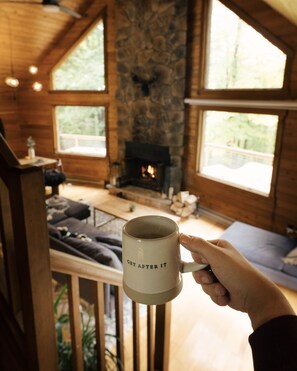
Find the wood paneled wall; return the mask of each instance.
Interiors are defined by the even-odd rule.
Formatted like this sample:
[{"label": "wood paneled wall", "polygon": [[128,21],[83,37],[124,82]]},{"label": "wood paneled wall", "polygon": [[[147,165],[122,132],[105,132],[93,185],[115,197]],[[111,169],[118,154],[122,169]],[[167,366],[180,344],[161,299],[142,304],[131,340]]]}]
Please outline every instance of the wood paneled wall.
[{"label": "wood paneled wall", "polygon": [[[37,77],[29,79],[22,86],[19,92],[18,101],[19,112],[21,119],[21,129],[25,145],[25,138],[32,135],[36,141],[36,154],[47,157],[62,158],[64,170],[68,178],[72,178],[97,182],[109,179],[109,162],[117,160],[117,124],[115,99],[116,85],[115,46],[115,16],[114,1],[101,0],[94,1],[88,10],[88,15],[74,24],[40,63]],[[75,43],[88,27],[104,12],[106,12],[106,29],[107,41],[106,45],[107,75],[107,89],[106,93],[92,92],[63,92],[51,91],[50,74],[52,69]],[[108,153],[106,158],[91,157],[57,154],[55,147],[55,136],[53,114],[53,108],[57,105],[107,105],[107,131]],[[36,79],[43,84],[43,90],[35,93],[30,86]]]},{"label": "wood paneled wall", "polygon": [[[297,225],[297,111],[282,112],[284,119],[282,123],[278,163],[275,185],[275,192],[269,197],[265,197],[217,182],[205,178],[196,173],[196,162],[199,127],[201,123],[200,116],[201,111],[198,106],[187,106],[187,113],[185,133],[185,150],[184,163],[185,167],[184,180],[184,187],[194,194],[200,195],[202,205],[226,216],[261,227],[283,233],[288,223]],[[293,53],[292,64],[287,76],[288,90],[282,98],[286,99],[297,99],[297,86],[296,75],[297,61],[295,56],[297,48],[296,27],[260,0],[234,0],[230,1],[224,0],[225,4],[237,7],[253,21],[261,25],[267,33],[271,34],[281,43],[289,47]],[[198,89],[201,70],[203,35],[203,24],[206,18],[203,5],[204,0],[190,0],[188,44],[188,64],[187,71],[188,75],[187,98],[202,98],[206,95]]]},{"label": "wood paneled wall", "polygon": [[22,147],[20,139],[21,137],[20,118],[19,118],[17,102],[16,97],[13,92],[8,90],[6,93],[2,93],[0,99],[0,117],[2,120],[5,130],[6,139],[13,150],[19,156],[22,152]]}]

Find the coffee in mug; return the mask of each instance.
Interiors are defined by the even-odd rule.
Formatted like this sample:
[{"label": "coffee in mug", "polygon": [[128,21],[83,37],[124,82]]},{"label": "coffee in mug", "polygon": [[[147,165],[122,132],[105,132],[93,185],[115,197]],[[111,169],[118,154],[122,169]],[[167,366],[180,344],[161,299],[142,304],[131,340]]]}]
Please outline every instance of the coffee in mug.
[{"label": "coffee in mug", "polygon": [[180,293],[183,284],[182,277],[182,273],[197,271],[205,268],[207,265],[194,262],[189,263],[181,261],[179,239],[179,229],[177,224],[171,219],[167,217],[155,215],[149,215],[135,218],[130,220],[123,227],[123,240],[122,244],[123,252],[123,287],[125,292],[133,301],[144,304],[151,305],[163,304],[173,299]]}]

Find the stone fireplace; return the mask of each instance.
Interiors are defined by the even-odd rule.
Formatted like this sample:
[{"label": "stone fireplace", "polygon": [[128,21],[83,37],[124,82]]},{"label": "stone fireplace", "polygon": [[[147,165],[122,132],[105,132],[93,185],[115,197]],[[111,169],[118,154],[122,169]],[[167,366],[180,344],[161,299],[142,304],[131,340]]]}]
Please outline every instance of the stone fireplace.
[{"label": "stone fireplace", "polygon": [[[117,105],[119,162],[122,164],[123,172],[126,178],[132,179],[133,183],[141,187],[163,191],[172,185],[175,193],[180,190],[182,178],[182,159],[184,148],[184,123],[185,69],[187,17],[187,0],[149,0],[145,1],[133,0],[117,1],[116,13],[117,25],[116,45],[117,57],[117,76],[118,80]],[[126,143],[136,143],[140,147],[138,156],[130,153],[130,145]],[[166,152],[166,158],[155,158],[154,154]],[[143,158],[144,153],[149,153],[148,158]],[[148,150],[149,146],[154,146],[152,151]]]}]

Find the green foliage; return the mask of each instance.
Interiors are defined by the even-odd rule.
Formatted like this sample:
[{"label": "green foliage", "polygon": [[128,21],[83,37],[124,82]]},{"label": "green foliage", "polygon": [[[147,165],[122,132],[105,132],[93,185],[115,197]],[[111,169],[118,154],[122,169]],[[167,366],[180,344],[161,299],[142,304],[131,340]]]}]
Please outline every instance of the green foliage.
[{"label": "green foliage", "polygon": [[29,136],[27,139],[27,147],[30,148],[34,148],[36,144],[36,143],[32,136]]},{"label": "green foliage", "polygon": [[[57,339],[58,355],[58,367],[60,371],[73,371],[72,362],[72,351],[69,333],[69,323],[70,319],[68,313],[63,313],[59,314],[59,306],[63,297],[67,294],[67,285],[64,285],[61,289],[54,303],[55,325]],[[94,323],[94,319],[92,307],[90,307],[89,311],[83,310],[81,306],[80,308],[82,339],[83,360],[84,370],[87,371],[97,371],[97,365],[96,335]],[[105,356],[106,366],[108,370],[122,370],[122,366],[121,362],[116,355],[106,348],[105,351]],[[106,334],[106,336],[113,336],[115,335]]]},{"label": "green foliage", "polygon": [[264,153],[274,154],[278,117],[274,115],[240,113],[213,111],[205,111],[205,118],[206,125],[205,136],[205,142],[227,146],[241,148],[253,151]]},{"label": "green foliage", "polygon": [[105,89],[104,41],[104,32],[103,21],[100,21],[93,29],[80,43],[66,59],[66,60],[53,71],[53,81],[54,89],[59,90],[94,90],[101,91]]},{"label": "green foliage", "polygon": [[206,87],[210,89],[267,89],[282,88],[283,84],[286,61],[286,56],[282,51],[245,22],[218,0],[213,0],[212,4],[211,25],[209,34]]},{"label": "green foliage", "polygon": [[56,115],[58,123],[59,129],[59,133],[64,134],[93,135],[94,136],[105,136],[105,107],[91,106],[56,106]]}]

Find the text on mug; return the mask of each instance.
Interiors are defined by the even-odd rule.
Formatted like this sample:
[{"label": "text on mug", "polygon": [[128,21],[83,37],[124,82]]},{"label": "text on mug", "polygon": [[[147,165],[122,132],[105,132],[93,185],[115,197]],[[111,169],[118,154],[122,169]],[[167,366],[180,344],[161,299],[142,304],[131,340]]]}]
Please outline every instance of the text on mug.
[{"label": "text on mug", "polygon": [[167,262],[162,263],[158,264],[143,264],[134,262],[128,259],[127,260],[127,264],[141,269],[154,269],[165,268],[167,266]]}]

